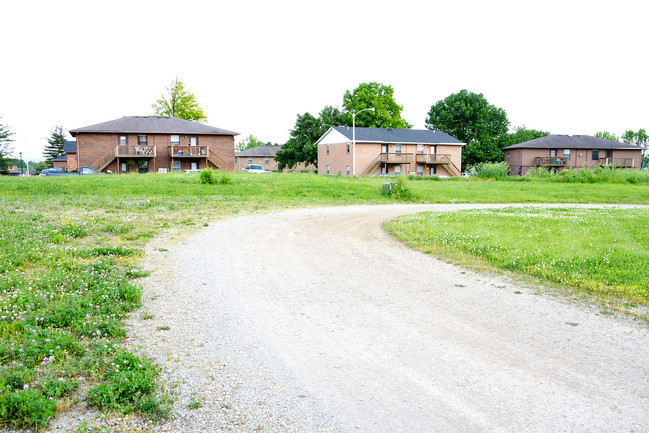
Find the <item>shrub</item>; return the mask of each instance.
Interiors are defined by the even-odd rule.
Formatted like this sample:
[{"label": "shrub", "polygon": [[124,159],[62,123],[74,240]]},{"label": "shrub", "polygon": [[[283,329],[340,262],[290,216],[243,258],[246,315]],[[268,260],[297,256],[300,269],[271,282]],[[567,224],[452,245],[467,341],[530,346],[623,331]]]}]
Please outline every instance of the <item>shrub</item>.
[{"label": "shrub", "polygon": [[48,420],[54,416],[55,401],[48,398],[34,390],[30,389],[21,389],[14,391],[0,391],[0,420],[11,423],[14,427],[43,427],[47,425]]},{"label": "shrub", "polygon": [[381,190],[381,194],[395,199],[401,201],[411,201],[415,199],[414,195],[407,185],[405,181],[405,176],[400,176],[396,178],[396,182],[392,182],[392,187],[386,190],[384,189]]},{"label": "shrub", "polygon": [[509,176],[509,164],[506,162],[499,162],[495,163],[483,162],[476,165],[472,167],[471,172],[474,176],[479,178],[498,179],[507,179]]},{"label": "shrub", "polygon": [[210,168],[205,168],[200,171],[199,178],[199,183],[204,184],[214,184],[215,182],[214,174],[212,169]]}]

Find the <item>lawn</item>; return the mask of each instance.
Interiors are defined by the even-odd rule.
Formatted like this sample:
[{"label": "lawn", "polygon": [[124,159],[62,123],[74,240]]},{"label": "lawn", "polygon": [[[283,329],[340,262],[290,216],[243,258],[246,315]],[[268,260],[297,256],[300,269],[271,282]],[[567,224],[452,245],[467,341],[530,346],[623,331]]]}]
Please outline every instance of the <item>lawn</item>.
[{"label": "lawn", "polygon": [[[137,267],[145,244],[171,227],[196,230],[217,220],[243,214],[295,207],[393,203],[395,199],[379,192],[385,179],[291,174],[257,175],[234,173],[219,176],[218,184],[200,184],[198,175],[173,174],[77,176],[17,178],[0,177],[0,423],[21,427],[44,427],[55,412],[67,410],[78,391],[85,393],[88,401],[99,409],[124,413],[135,412],[155,418],[167,416],[171,402],[156,384],[157,367],[144,355],[125,352],[118,344],[124,336],[122,320],[141,304],[137,278],[147,273]],[[642,302],[647,300],[646,285],[634,282],[646,275],[641,268],[632,277],[623,274],[646,257],[646,211],[582,211],[552,212],[554,219],[530,212],[509,218],[526,218],[538,225],[525,233],[564,230],[556,222],[580,221],[578,226],[590,235],[589,255],[579,255],[579,262],[569,260],[570,249],[561,258],[562,274],[554,269],[542,251],[519,264],[512,251],[520,251],[520,245],[500,245],[494,240],[513,224],[498,213],[457,213],[464,218],[494,218],[494,225],[462,223],[455,228],[458,239],[478,226],[491,227],[492,238],[483,238],[484,246],[501,246],[498,252],[514,270],[524,272],[540,258],[539,276],[589,289],[602,290]],[[608,183],[591,184],[501,181],[412,179],[404,181],[413,201],[424,203],[617,203],[649,204],[649,185]],[[402,226],[421,231],[422,240],[436,237],[436,225],[425,225],[426,218],[441,220],[440,216],[429,215]],[[600,269],[604,258],[615,265],[607,276],[599,272],[588,272],[589,267]],[[613,226],[630,241],[625,244],[604,235]],[[550,243],[546,253],[553,257],[559,250]],[[459,251],[456,242],[444,246],[451,251]],[[483,257],[481,252],[466,250],[462,253]],[[560,232],[562,240],[574,234]],[[575,235],[570,242],[585,242]]]},{"label": "lawn", "polygon": [[493,210],[469,210],[454,212],[432,212],[400,217],[384,225],[387,230],[413,248],[438,256],[464,262],[473,260],[522,275],[529,275],[581,291],[623,300],[649,307],[649,209],[627,209],[513,208]]}]

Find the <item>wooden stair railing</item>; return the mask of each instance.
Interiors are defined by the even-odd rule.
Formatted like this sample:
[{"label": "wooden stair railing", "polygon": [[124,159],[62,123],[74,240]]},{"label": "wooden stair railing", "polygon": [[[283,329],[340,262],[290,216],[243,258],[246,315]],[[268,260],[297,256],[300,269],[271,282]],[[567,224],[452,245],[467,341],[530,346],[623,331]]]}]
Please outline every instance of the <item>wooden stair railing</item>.
[{"label": "wooden stair railing", "polygon": [[90,166],[94,170],[99,173],[111,162],[116,158],[116,149],[117,145],[116,145],[105,153]]},{"label": "wooden stair railing", "polygon": [[449,164],[444,164],[445,168],[449,169],[450,174],[457,176],[461,176],[462,174],[460,170],[457,167],[451,160]]},{"label": "wooden stair railing", "polygon": [[380,164],[381,153],[368,165],[368,167],[362,172],[361,176],[364,176],[369,174],[373,172]]},{"label": "wooden stair railing", "polygon": [[226,162],[220,157],[210,149],[209,149],[207,157],[207,159],[219,169],[230,171],[234,171],[234,168]]}]

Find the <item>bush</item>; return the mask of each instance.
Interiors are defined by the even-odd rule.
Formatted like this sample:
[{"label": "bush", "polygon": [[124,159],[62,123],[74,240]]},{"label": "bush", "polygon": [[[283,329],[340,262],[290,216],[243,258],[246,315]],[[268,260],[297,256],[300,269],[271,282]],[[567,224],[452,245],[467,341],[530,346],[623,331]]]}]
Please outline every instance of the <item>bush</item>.
[{"label": "bush", "polygon": [[48,398],[34,390],[30,389],[23,389],[14,391],[4,391],[0,390],[0,421],[8,422],[15,427],[43,427],[47,425],[48,420],[54,416],[55,401]]},{"label": "bush", "polygon": [[391,188],[387,190],[382,189],[381,194],[395,199],[401,201],[410,201],[414,200],[414,195],[407,185],[405,181],[405,176],[399,176],[393,184]]},{"label": "bush", "polygon": [[214,174],[212,169],[210,168],[205,168],[200,171],[199,178],[199,183],[204,184],[214,184],[215,182]]},{"label": "bush", "polygon": [[509,164],[506,162],[502,162],[492,163],[484,162],[474,165],[470,171],[474,176],[479,178],[498,179],[505,179],[509,178]]}]

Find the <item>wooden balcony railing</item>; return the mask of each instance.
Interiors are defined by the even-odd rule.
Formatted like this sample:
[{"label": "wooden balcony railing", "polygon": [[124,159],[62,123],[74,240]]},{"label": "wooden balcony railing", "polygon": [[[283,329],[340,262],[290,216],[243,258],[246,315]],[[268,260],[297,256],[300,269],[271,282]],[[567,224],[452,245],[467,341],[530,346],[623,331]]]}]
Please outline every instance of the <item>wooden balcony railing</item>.
[{"label": "wooden balcony railing", "polygon": [[417,154],[416,159],[417,163],[422,164],[450,164],[451,158],[451,154]]},{"label": "wooden balcony railing", "polygon": [[192,158],[201,157],[205,158],[208,154],[208,146],[169,146],[169,156],[173,158]]},{"label": "wooden balcony railing", "polygon": [[156,157],[156,151],[155,146],[135,145],[117,145],[116,148],[116,157],[120,158],[127,157],[147,157],[151,158]]},{"label": "wooden balcony railing", "polygon": [[599,161],[600,165],[607,165],[615,167],[626,168],[633,168],[633,158],[600,158]]},{"label": "wooden balcony railing", "polygon": [[400,164],[411,163],[413,159],[413,154],[409,153],[381,153],[380,158],[380,163],[389,163]]},{"label": "wooden balcony railing", "polygon": [[563,157],[536,157],[534,164],[535,166],[558,167],[563,167],[567,165],[567,158]]}]

